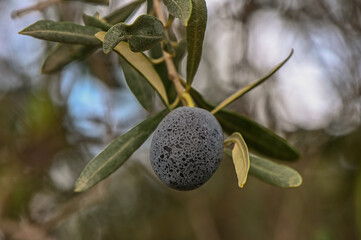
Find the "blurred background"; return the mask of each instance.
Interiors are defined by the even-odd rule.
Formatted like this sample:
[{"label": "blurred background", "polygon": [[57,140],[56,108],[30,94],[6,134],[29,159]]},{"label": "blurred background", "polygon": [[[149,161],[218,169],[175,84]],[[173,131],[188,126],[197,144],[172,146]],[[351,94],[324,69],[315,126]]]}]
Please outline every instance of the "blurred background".
[{"label": "blurred background", "polygon": [[[239,190],[232,162],[224,159],[214,176],[202,188],[189,192],[179,192],[167,188],[156,179],[151,169],[148,156],[149,140],[113,175],[89,191],[81,194],[73,192],[74,182],[87,162],[113,139],[147,117],[148,113],[140,106],[127,87],[115,53],[105,57],[99,50],[83,61],[74,62],[58,73],[49,75],[41,74],[42,63],[54,44],[18,34],[20,30],[40,19],[81,22],[82,13],[93,14],[98,12],[103,16],[130,1],[112,0],[109,7],[87,4],[80,1],[55,3],[41,11],[34,11],[19,17],[11,18],[13,11],[36,4],[38,0],[0,0],[0,240],[9,239],[39,240],[63,239],[181,239],[218,240],[222,239],[289,240],[344,240],[361,239],[361,176],[360,167],[361,145],[360,111],[361,103],[361,2],[357,0],[284,1],[266,0],[207,0],[209,15],[202,62],[194,84],[210,102],[217,103],[236,90],[264,75],[287,56],[292,48],[296,51],[290,61],[270,80],[230,106],[277,132],[300,150],[302,158],[289,166],[298,170],[303,177],[303,186],[293,189],[280,189],[262,182],[250,176],[244,188]],[[143,6],[139,13],[147,9]]]}]

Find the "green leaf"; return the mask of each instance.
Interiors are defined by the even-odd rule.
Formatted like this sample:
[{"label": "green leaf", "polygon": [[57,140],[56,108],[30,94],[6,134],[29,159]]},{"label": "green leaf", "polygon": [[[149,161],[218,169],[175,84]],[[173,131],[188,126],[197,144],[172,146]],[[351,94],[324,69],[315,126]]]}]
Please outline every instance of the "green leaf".
[{"label": "green leaf", "polygon": [[55,47],[50,53],[43,64],[42,69],[42,73],[50,74],[59,71],[65,66],[71,62],[75,60],[78,60],[83,59],[89,55],[94,51],[95,51],[96,47],[92,46],[65,44],[60,43],[56,46]]},{"label": "green leaf", "polygon": [[120,63],[126,80],[127,84],[132,92],[139,102],[144,108],[145,109],[150,112],[153,108],[154,97],[154,93],[153,89],[149,84],[145,78],[127,62],[121,57],[120,58]]},{"label": "green leaf", "polygon": [[[144,77],[157,92],[166,106],[170,105],[169,104],[167,94],[163,83],[158,74],[155,70],[152,64],[144,54],[139,52],[134,52],[130,50],[128,42],[121,42],[113,49],[118,53]],[[103,42],[105,37],[106,32],[100,32],[95,35],[99,40]]]},{"label": "green leaf", "polygon": [[83,19],[83,21],[86,26],[90,26],[98,28],[103,30],[106,31],[112,26],[104,20],[100,19],[100,18],[88,15],[84,13],[82,17]]},{"label": "green leaf", "polygon": [[180,40],[175,48],[175,57],[173,59],[175,65],[178,71],[181,62],[185,56],[187,47],[187,44],[185,40]]},{"label": "green leaf", "polygon": [[109,0],[65,0],[68,1],[79,1],[89,3],[98,4],[105,5],[109,5]]},{"label": "green leaf", "polygon": [[106,54],[112,51],[113,48],[121,41],[128,41],[130,48],[133,52],[139,52],[143,51],[148,50],[158,43],[163,40],[164,28],[162,22],[158,18],[148,15],[141,15],[136,19],[132,25],[127,25],[123,23],[119,23],[111,27],[106,34],[103,45],[103,50]]},{"label": "green leaf", "polygon": [[[75,60],[80,60],[85,58],[93,52],[98,47],[65,44],[59,43],[54,49],[48,56],[43,65],[42,69],[42,73],[53,73],[59,71],[68,64]],[[112,24],[124,21],[145,1],[136,1],[129,4],[116,10],[103,19]],[[101,26],[94,22],[93,19],[84,19],[87,18],[83,16],[85,24],[90,25],[95,25],[101,27]],[[108,25],[103,25],[103,27],[107,26]],[[107,24],[102,21],[101,25],[102,23]],[[103,30],[108,30],[110,27],[109,28]],[[89,18],[94,18],[93,16]]]},{"label": "green leaf", "polygon": [[[284,188],[291,187],[299,187],[302,183],[302,178],[300,174],[295,170],[287,166],[279,164],[269,160],[253,154],[250,154],[250,167],[249,174],[267,183],[271,184],[275,186]],[[232,157],[232,153],[230,149],[225,149],[224,152],[228,157]]]},{"label": "green leaf", "polygon": [[100,153],[92,160],[88,164],[82,172],[75,184],[75,192],[81,192],[87,190],[108,176],[116,170],[136,151],[153,132],[159,123],[165,116],[169,112],[166,110],[161,111],[145,120],[124,134],[123,134],[114,140]]},{"label": "green leaf", "polygon": [[191,16],[188,22],[188,26],[186,28],[187,50],[188,51],[186,69],[187,85],[189,89],[192,83],[198,68],[201,59],[202,53],[203,42],[207,23],[207,8],[205,0],[192,0],[192,11]]},{"label": "green leaf", "polygon": [[113,25],[120,22],[125,22],[129,17],[133,15],[133,14],[141,5],[141,4],[145,2],[145,0],[137,0],[139,1],[134,1],[114,11],[105,17],[104,16],[104,20]]},{"label": "green leaf", "polygon": [[41,20],[27,27],[18,33],[25,35],[29,35],[33,37],[45,40],[66,43],[79,44],[97,46],[101,44],[93,35],[99,31],[99,29],[94,27],[84,26],[69,22],[56,22],[48,20]]},{"label": "green leaf", "polygon": [[190,0],[163,0],[164,3],[168,9],[169,13],[174,16],[180,19],[180,20],[186,27],[188,24],[188,22],[191,16],[192,8],[192,1]]},{"label": "green leaf", "polygon": [[302,183],[302,178],[300,174],[295,170],[287,166],[279,164],[252,154],[251,155],[251,163],[250,174],[266,182],[276,186],[285,188],[288,187],[299,187]]},{"label": "green leaf", "polygon": [[[229,134],[232,134],[233,132],[237,132],[241,133],[249,147],[269,157],[275,158],[281,160],[293,161],[299,159],[299,154],[293,147],[288,144],[286,140],[277,135],[270,130],[263,126],[246,117],[234,112],[226,110],[221,110],[215,114],[215,116],[221,124],[223,130]],[[190,93],[194,100],[198,106],[205,109],[210,110],[215,109],[212,105],[206,102],[201,95],[195,89],[191,88]]]},{"label": "green leaf", "polygon": [[289,60],[293,53],[293,48],[290,53],[286,59],[280,63],[270,72],[265,76],[255,82],[250,84],[236,92],[220,103],[216,108],[211,111],[212,114],[214,114],[239,98],[248,92],[256,87],[261,84],[268,79],[275,73]]},{"label": "green leaf", "polygon": [[248,148],[240,133],[233,133],[232,135],[227,138],[224,142],[225,147],[230,146],[228,145],[234,144],[234,146],[232,152],[232,157],[236,172],[238,180],[238,184],[240,188],[243,188],[246,182],[250,166],[250,162]]}]

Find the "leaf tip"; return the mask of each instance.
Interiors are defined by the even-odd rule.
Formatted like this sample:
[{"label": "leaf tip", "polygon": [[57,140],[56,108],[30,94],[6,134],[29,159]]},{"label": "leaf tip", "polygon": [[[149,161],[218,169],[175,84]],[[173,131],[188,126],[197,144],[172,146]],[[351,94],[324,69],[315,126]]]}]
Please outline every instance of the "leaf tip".
[{"label": "leaf tip", "polygon": [[298,173],[296,177],[295,175],[294,181],[290,185],[289,187],[293,187],[293,188],[301,186],[303,182],[303,179],[301,175],[299,174]]},{"label": "leaf tip", "polygon": [[85,185],[81,183],[80,183],[79,179],[78,179],[75,184],[74,188],[74,192],[82,192],[86,190],[87,190],[87,188],[83,186]]}]

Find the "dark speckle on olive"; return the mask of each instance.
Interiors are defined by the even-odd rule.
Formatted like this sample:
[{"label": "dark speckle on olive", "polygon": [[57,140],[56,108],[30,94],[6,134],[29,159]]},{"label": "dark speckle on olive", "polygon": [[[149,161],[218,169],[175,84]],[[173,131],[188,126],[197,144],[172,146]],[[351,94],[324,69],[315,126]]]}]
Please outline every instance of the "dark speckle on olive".
[{"label": "dark speckle on olive", "polygon": [[179,190],[192,190],[204,184],[214,173],[218,167],[222,158],[223,150],[223,139],[222,130],[218,122],[213,115],[203,109],[192,107],[179,107],[166,116],[156,129],[151,143],[150,154],[151,163],[154,170],[162,182],[172,188]]}]

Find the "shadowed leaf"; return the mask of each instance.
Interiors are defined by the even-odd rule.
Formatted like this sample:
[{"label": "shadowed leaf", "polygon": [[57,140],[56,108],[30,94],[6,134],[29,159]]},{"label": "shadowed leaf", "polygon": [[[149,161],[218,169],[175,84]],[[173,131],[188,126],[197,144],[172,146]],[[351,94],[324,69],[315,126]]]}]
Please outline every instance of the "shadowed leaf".
[{"label": "shadowed leaf", "polygon": [[[275,186],[284,188],[291,187],[299,187],[302,183],[302,178],[300,174],[295,170],[289,167],[284,165],[278,164],[269,160],[253,154],[250,154],[250,167],[249,174],[267,183],[271,184]],[[225,153],[228,157],[232,157],[231,150],[225,149]]]},{"label": "shadowed leaf", "polygon": [[250,162],[248,149],[246,144],[243,139],[240,133],[233,133],[232,135],[227,138],[224,142],[225,147],[234,144],[231,156],[232,156],[233,161],[235,168],[238,180],[238,186],[242,189],[247,180],[247,177],[250,166]]},{"label": "shadowed leaf", "polygon": [[[157,92],[166,106],[170,105],[169,104],[167,94],[163,83],[158,74],[155,70],[153,66],[146,56],[142,53],[138,52],[137,53],[130,50],[128,43],[124,42],[120,42],[114,49],[117,53],[121,55],[126,61],[144,77]],[[104,41],[105,32],[100,32],[95,35],[100,41]]]},{"label": "shadowed leaf", "polygon": [[66,43],[78,44],[98,46],[102,43],[93,36],[100,30],[94,27],[84,26],[69,22],[56,22],[48,20],[41,20],[27,27],[18,33],[25,35],[29,35],[33,37],[45,40]]},{"label": "shadowed leaf", "polygon": [[88,164],[82,172],[75,184],[75,191],[80,192],[87,190],[108,176],[119,168],[144,142],[152,133],[160,122],[169,111],[164,110],[152,116],[142,122],[124,134],[123,134],[114,140],[100,153],[92,160]]},{"label": "shadowed leaf", "polygon": [[117,23],[126,21],[140,6],[141,4],[145,2],[145,0],[138,0],[140,1],[135,1],[128,4],[114,11],[108,15],[104,17],[104,20],[109,23],[111,24],[115,24]]},{"label": "shadowed leaf", "polygon": [[120,57],[120,64],[122,68],[127,84],[132,92],[139,102],[143,107],[145,109],[150,112],[153,108],[154,93],[153,89],[149,84],[147,80],[136,70],[126,61]]},{"label": "shadowed leaf", "polygon": [[168,9],[169,13],[174,16],[178,18],[179,18],[183,25],[187,26],[191,15],[192,9],[192,1],[190,0],[163,0],[164,3]]},{"label": "shadowed leaf", "polygon": [[107,31],[111,26],[112,25],[103,20],[99,18],[85,14],[83,14],[82,19],[83,17],[83,21],[86,26],[90,26],[98,28],[102,30]]},{"label": "shadowed leaf", "polygon": [[[68,64],[75,60],[80,60],[85,58],[98,48],[97,47],[66,44],[59,43],[49,55],[45,61],[42,67],[42,73],[53,73],[59,71]],[[103,19],[112,24],[124,21],[145,1],[137,1],[129,4],[116,10]],[[83,15],[85,24],[89,25],[93,25],[98,24],[93,21],[95,19],[85,19]],[[103,22],[101,23],[104,28],[108,26],[103,24]],[[107,30],[110,28],[110,24],[109,28],[103,30]],[[89,18],[94,18],[93,16]]]},{"label": "shadowed leaf", "polygon": [[[247,144],[251,148],[255,150],[264,155],[281,160],[293,161],[299,159],[299,154],[293,147],[288,144],[286,140],[277,135],[270,130],[265,127],[242,115],[231,111],[225,110],[219,110],[215,115],[222,127],[224,131],[230,134],[237,132],[241,133]],[[200,94],[195,89],[191,88],[190,93],[197,105],[202,108],[206,109],[210,111],[215,108],[211,104],[207,103]]]},{"label": "shadowed leaf", "polygon": [[188,56],[187,54],[186,75],[187,86],[190,87],[192,83],[198,68],[201,59],[202,53],[203,42],[207,23],[207,8],[205,0],[192,0],[192,9],[191,16],[188,22],[186,29],[187,48]]},{"label": "shadowed leaf", "polygon": [[67,44],[61,44],[61,43],[56,46],[55,47],[50,53],[43,64],[42,69],[42,73],[50,74],[60,70],[65,66],[71,62],[75,60],[79,60],[84,58],[91,54],[94,50],[95,52],[96,47],[90,46],[79,45]]},{"label": "shadowed leaf", "polygon": [[98,4],[105,5],[109,5],[109,0],[65,0],[68,1],[79,1],[89,3]]},{"label": "shadowed leaf", "polygon": [[127,25],[123,23],[119,23],[111,27],[106,34],[103,45],[103,50],[106,54],[112,51],[113,48],[121,41],[128,41],[131,50],[135,52],[139,52],[144,51],[149,49],[159,42],[163,39],[164,27],[160,20],[152,16],[148,15],[142,15],[136,19],[132,25]]}]

